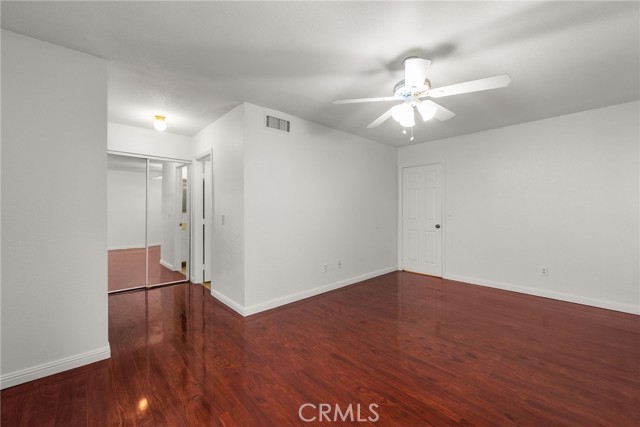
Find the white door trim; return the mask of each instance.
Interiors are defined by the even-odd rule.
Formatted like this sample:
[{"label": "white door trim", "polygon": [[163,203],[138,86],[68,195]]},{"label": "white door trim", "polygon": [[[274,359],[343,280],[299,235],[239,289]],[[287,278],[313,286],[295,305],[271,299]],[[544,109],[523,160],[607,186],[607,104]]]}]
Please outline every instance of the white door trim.
[{"label": "white door trim", "polygon": [[107,150],[107,154],[111,154],[129,157],[162,161],[173,162],[178,163],[191,164],[193,160],[187,159],[175,158],[158,156],[127,152],[125,151],[111,150]]},{"label": "white door trim", "polygon": [[443,158],[434,158],[421,162],[416,162],[399,164],[397,172],[398,192],[398,223],[397,227],[398,239],[398,246],[397,250],[398,256],[398,270],[404,270],[403,257],[403,170],[407,168],[422,166],[426,166],[439,164],[441,168],[442,187],[441,192],[442,201],[441,206],[442,229],[441,240],[441,276],[446,277],[446,236],[448,225],[446,214],[446,184],[445,161]]},{"label": "white door trim", "polygon": [[[204,279],[203,274],[202,250],[203,240],[200,232],[202,223],[202,219],[200,214],[203,208],[202,201],[202,182],[204,177],[201,165],[208,159],[211,163],[210,176],[208,177],[211,181],[211,189],[212,193],[210,198],[211,210],[213,216],[215,205],[214,180],[213,149],[209,149],[195,157],[191,171],[191,205],[192,209],[191,216],[191,253],[192,265],[190,278],[192,283],[203,283]],[[213,229],[216,222],[212,217],[208,233],[211,243],[210,248],[209,267],[213,276],[213,264],[214,250],[213,239],[215,238]]]}]

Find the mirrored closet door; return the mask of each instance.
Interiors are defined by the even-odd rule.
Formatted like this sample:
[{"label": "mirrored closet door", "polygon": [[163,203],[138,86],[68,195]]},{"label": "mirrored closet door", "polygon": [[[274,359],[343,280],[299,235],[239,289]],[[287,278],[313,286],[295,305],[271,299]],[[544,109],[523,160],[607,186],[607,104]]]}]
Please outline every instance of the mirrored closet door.
[{"label": "mirrored closet door", "polygon": [[182,282],[188,280],[189,274],[190,199],[189,190],[189,164],[182,162],[133,157],[114,154],[108,154],[108,262],[109,266],[108,287],[110,293]]},{"label": "mirrored closet door", "polygon": [[189,200],[187,188],[188,166],[181,163],[153,160],[149,160],[149,182],[148,249],[148,286],[158,285],[183,281],[187,280],[187,273],[189,242],[189,214],[188,204]]}]

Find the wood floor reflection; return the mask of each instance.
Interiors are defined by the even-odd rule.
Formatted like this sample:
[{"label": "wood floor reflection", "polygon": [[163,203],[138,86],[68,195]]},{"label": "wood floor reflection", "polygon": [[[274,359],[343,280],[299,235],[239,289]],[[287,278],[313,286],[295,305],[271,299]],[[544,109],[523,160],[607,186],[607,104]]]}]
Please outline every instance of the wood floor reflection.
[{"label": "wood floor reflection", "polygon": [[[186,284],[110,296],[110,341],[113,357],[108,361],[2,391],[2,426],[11,426],[353,426],[538,426],[637,426],[640,415],[640,317],[423,276],[397,272],[244,319],[212,298],[202,286]],[[302,421],[298,410],[304,403],[367,407],[375,402],[380,419],[375,422]],[[308,405],[302,415],[310,419],[315,414]]]},{"label": "wood floor reflection", "polygon": [[[146,260],[145,248],[137,249],[108,250],[108,291],[115,291],[145,286]],[[173,271],[160,264],[161,252],[161,245],[149,246],[149,274],[148,279],[150,285],[186,280],[186,276],[185,272],[179,271]]]}]

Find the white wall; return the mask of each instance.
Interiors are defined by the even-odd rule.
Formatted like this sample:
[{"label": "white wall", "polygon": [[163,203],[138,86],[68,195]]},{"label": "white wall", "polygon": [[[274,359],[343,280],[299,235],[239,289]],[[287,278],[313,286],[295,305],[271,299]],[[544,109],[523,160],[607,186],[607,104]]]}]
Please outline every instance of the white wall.
[{"label": "white wall", "polygon": [[[108,170],[107,175],[108,186],[107,208],[108,230],[108,250],[138,248],[145,248],[146,186],[146,175],[144,171],[140,172],[117,170]],[[149,183],[149,239],[150,245],[161,245],[162,233],[161,225],[162,215],[161,209],[162,203],[162,188],[163,180],[151,179]]]},{"label": "white wall", "polygon": [[[214,213],[212,275],[212,291],[220,298],[237,309],[244,306],[245,294],[245,266],[244,253],[245,249],[244,178],[244,131],[243,126],[244,106],[240,105],[198,133],[193,136],[193,147],[192,156],[194,157],[213,148],[213,173]],[[197,234],[192,237],[196,243],[193,256],[201,257],[201,240],[197,240]],[[221,216],[225,214],[225,226],[221,222]],[[194,190],[194,198],[199,197]]]},{"label": "white wall", "polygon": [[149,181],[149,198],[148,223],[148,234],[147,238],[149,246],[154,246],[163,244],[163,230],[165,219],[163,213],[163,180],[151,177]]},{"label": "white wall", "polygon": [[176,203],[176,167],[177,163],[169,162],[163,162],[162,167],[162,180],[152,180],[160,183],[161,187],[159,205],[161,212],[156,216],[161,234],[161,257],[160,262],[166,267],[173,270],[180,270],[180,266],[174,266],[175,260],[174,251],[176,250],[175,245],[175,235],[178,225],[181,221],[181,216],[177,216]]},{"label": "white wall", "polygon": [[[398,165],[418,164],[434,160],[445,160],[445,210],[453,216],[445,224],[445,277],[490,286],[628,312],[639,312],[639,140],[639,102],[625,104],[401,148],[398,153]],[[549,277],[541,277],[541,266],[548,266]]]},{"label": "white wall", "polygon": [[106,148],[107,68],[104,60],[2,30],[2,37],[2,202],[2,257],[1,321],[2,343],[1,383],[3,388],[109,357],[107,326],[107,217]]},{"label": "white wall", "polygon": [[[245,104],[245,167],[244,171],[245,193],[245,312],[249,314],[395,270],[397,266],[397,205],[396,152],[394,148],[284,114],[250,104]],[[264,128],[265,112],[291,121],[291,134]],[[337,269],[338,260],[342,261],[343,268]],[[323,272],[323,264],[328,264],[328,272]]]},{"label": "white wall", "polygon": [[152,129],[146,129],[114,123],[108,123],[108,150],[118,152],[175,159],[188,160],[192,159],[192,146],[191,137],[164,132],[159,132]]}]

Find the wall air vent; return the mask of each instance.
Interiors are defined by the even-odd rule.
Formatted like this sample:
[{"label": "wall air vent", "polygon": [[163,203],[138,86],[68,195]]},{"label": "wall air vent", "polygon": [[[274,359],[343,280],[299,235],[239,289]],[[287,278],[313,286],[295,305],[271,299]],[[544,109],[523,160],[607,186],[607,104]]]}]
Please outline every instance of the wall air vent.
[{"label": "wall air vent", "polygon": [[265,115],[265,127],[268,128],[278,130],[284,132],[289,133],[291,124],[289,120],[287,120],[268,115]]}]

